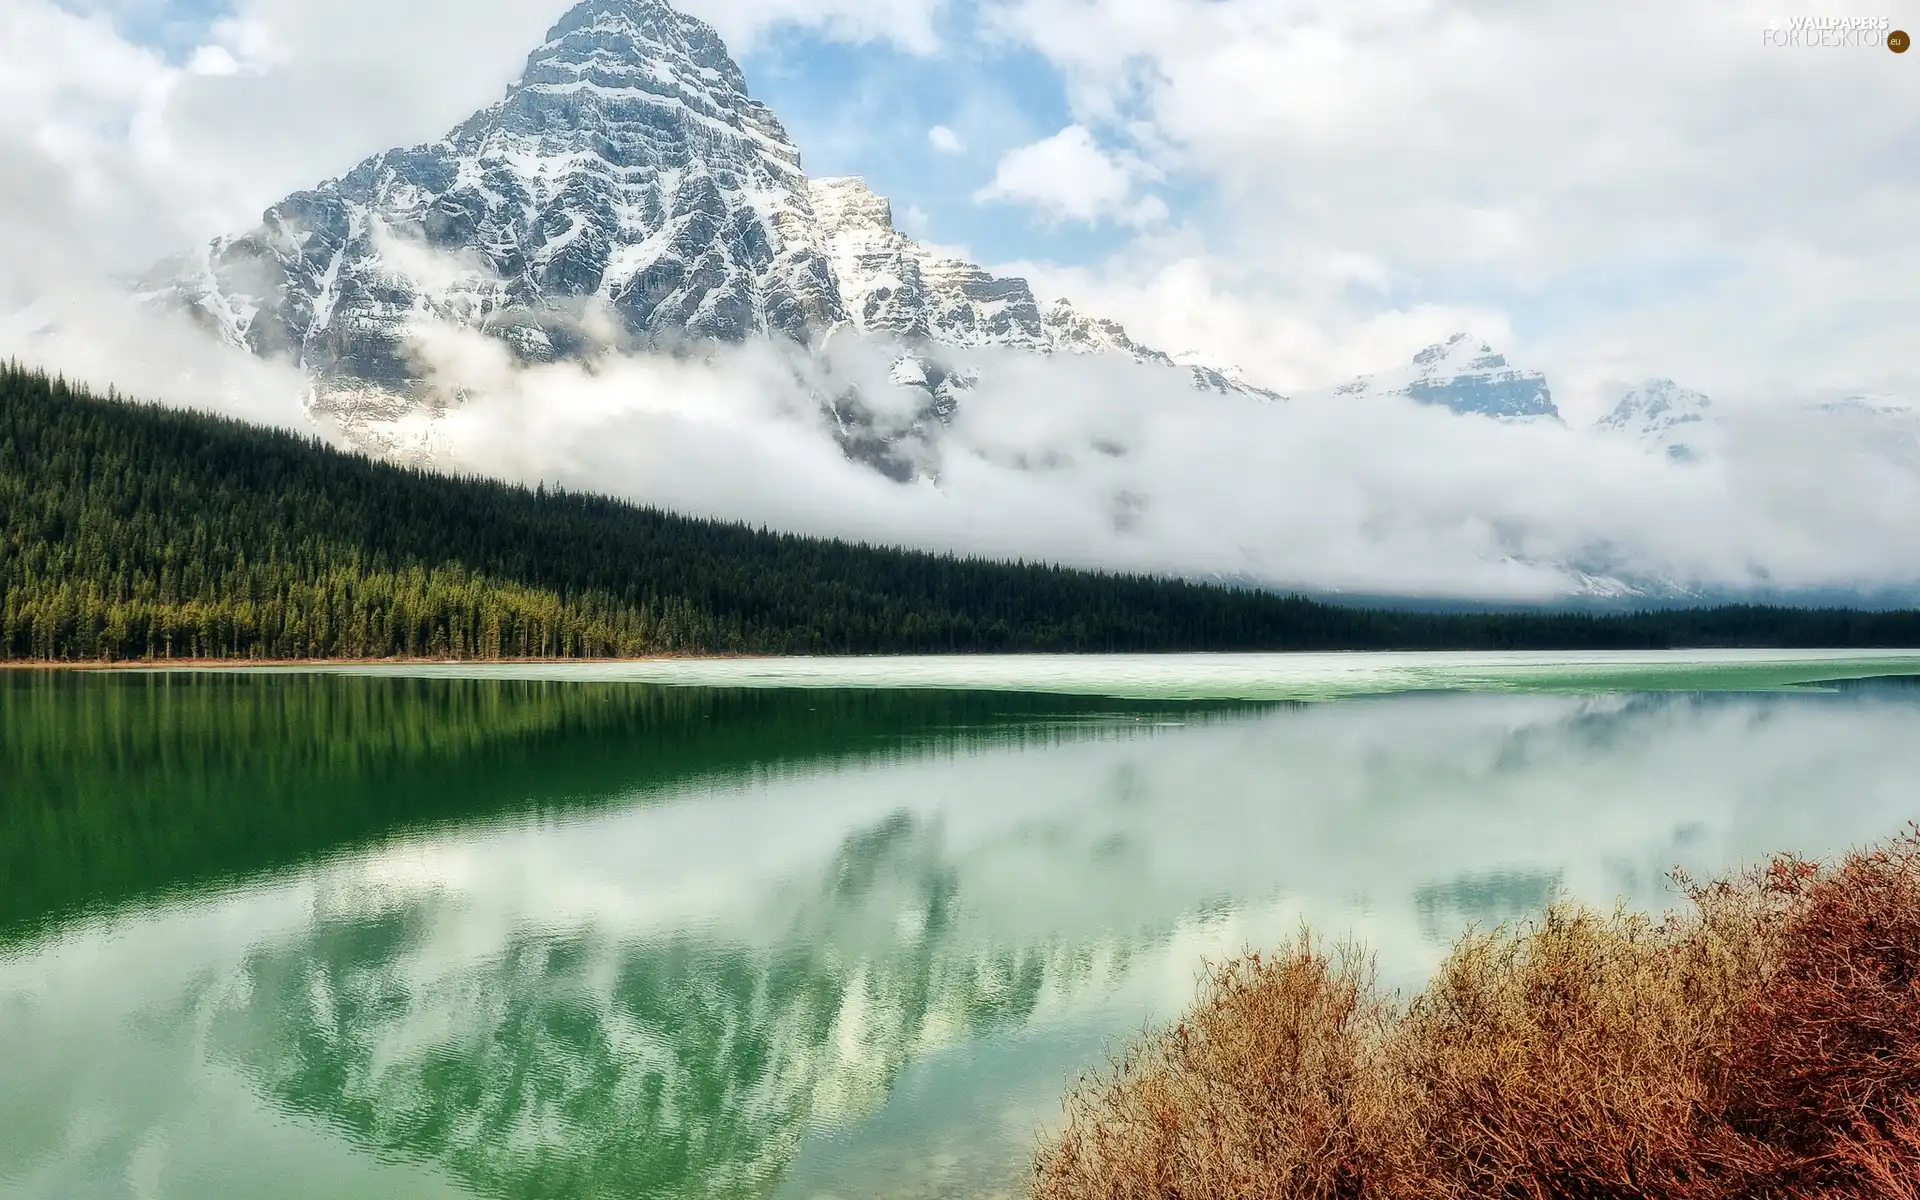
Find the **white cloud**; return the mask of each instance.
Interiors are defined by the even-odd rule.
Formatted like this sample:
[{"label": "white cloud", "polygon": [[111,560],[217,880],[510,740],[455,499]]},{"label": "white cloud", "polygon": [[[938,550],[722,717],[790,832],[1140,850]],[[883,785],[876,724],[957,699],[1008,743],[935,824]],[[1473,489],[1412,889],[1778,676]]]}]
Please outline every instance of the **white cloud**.
[{"label": "white cloud", "polygon": [[[454,386],[482,397],[423,434],[448,466],[600,489],[685,511],[878,542],[1104,567],[1246,577],[1281,585],[1355,592],[1545,600],[1579,586],[1564,564],[1703,585],[1915,584],[1920,573],[1920,441],[1908,427],[1904,452],[1876,431],[1794,411],[1752,408],[1727,428],[1724,449],[1706,463],[1676,463],[1656,450],[1551,423],[1507,424],[1392,398],[1276,404],[1192,393],[1180,374],[1108,359],[1045,359],[1012,350],[954,355],[982,376],[948,427],[903,443],[938,463],[938,480],[899,485],[843,456],[818,405],[817,364],[786,362],[767,346],[751,346],[704,364],[649,358],[600,364],[592,373],[566,366],[513,370],[498,347],[466,333],[429,350]],[[886,387],[884,351],[845,341],[834,346],[833,379],[858,384],[885,424],[905,431],[918,408],[913,393]]]},{"label": "white cloud", "polygon": [[[1876,48],[1780,51],[1761,44],[1764,27],[1807,9],[1787,1],[1629,0],[1599,8],[1569,0],[1517,5],[1471,0],[1007,0],[991,9],[998,31],[1040,51],[1063,72],[1080,119],[1133,129],[1159,164],[1218,197],[1205,253],[1248,315],[1306,313],[1333,343],[1413,305],[1494,304],[1533,336],[1530,352],[1571,379],[1628,360],[1640,370],[1684,375],[1711,389],[1737,390],[1774,377],[1840,383],[1903,369],[1907,334],[1920,310],[1920,245],[1904,232],[1920,197],[1920,93],[1909,87],[1912,63]],[[1355,287],[1329,268],[1356,259],[1378,266],[1372,283]]]},{"label": "white cloud", "polygon": [[[1759,29],[1785,2],[1731,9],[1699,0],[1509,5],[1486,0],[1005,0],[995,27],[1059,65],[1076,109],[1074,124],[1005,154],[979,200],[1027,206],[1050,220],[1131,229],[1126,247],[1105,261],[1021,264],[1041,292],[1123,320],[1142,341],[1238,362],[1259,382],[1302,391],[1396,362],[1455,329],[1472,328],[1596,405],[1608,380],[1671,374],[1734,409],[1771,380],[1840,385],[1899,376],[1920,310],[1920,252],[1908,230],[1920,192],[1920,106],[1906,59],[1841,51],[1761,52]],[[607,386],[560,369],[494,379],[481,404],[454,423],[475,466],[569,478],[658,502],[822,532],[1116,566],[1247,572],[1317,586],[1531,595],[1560,585],[1538,562],[1605,544],[1647,570],[1710,580],[1886,579],[1920,561],[1913,473],[1757,409],[1733,459],[1693,470],[1588,445],[1568,430],[1518,430],[1403,406],[1334,410],[1236,407],[1102,364],[1007,361],[957,418],[939,486],[897,487],[843,461],[806,403],[768,375],[632,362],[605,376],[659,382],[668,411],[637,411]],[[286,421],[299,381],[97,304],[99,281],[255,219],[261,208],[382,148],[431,139],[498,95],[567,0],[242,0],[178,62],[129,42],[106,21],[41,0],[0,3],[0,310],[32,299],[39,307],[0,329],[0,347],[149,394]],[[936,51],[941,0],[686,0],[739,46],[793,21],[922,53]],[[1153,187],[1164,179],[1213,196],[1215,220],[1171,213]],[[1006,121],[944,113],[976,148]],[[568,419],[542,435],[533,416],[551,401]],[[899,136],[942,148],[919,116]],[[1088,449],[1111,434],[1131,449],[1118,459]]]},{"label": "white cloud", "polygon": [[[33,293],[30,278],[136,271],[166,253],[251,225],[266,206],[389,147],[431,141],[503,94],[545,32],[573,0],[328,0],[236,0],[179,65],[119,32],[109,15],[153,17],[152,5],[97,1],[80,14],[53,0],[9,0],[0,6],[0,226],[0,304]],[[946,0],[681,0],[681,8],[715,24],[737,51],[779,27],[807,26],[837,39],[891,42],[919,54],[938,48],[933,23]]]},{"label": "white cloud", "polygon": [[965,143],[955,131],[944,125],[935,125],[928,130],[928,139],[933,148],[941,153],[950,155],[964,153],[966,148]]},{"label": "white cloud", "polygon": [[0,315],[0,357],[14,357],[105,391],[109,385],[134,398],[237,417],[252,422],[312,433],[317,431],[304,406],[310,382],[289,364],[265,361],[210,338],[182,314],[157,311],[133,300],[122,290],[81,281],[71,285],[46,289],[31,306]]},{"label": "white cloud", "polygon": [[764,37],[784,25],[807,27],[847,42],[889,42],[915,54],[932,54],[942,47],[935,24],[949,0],[681,0],[675,6],[712,24],[737,54],[751,49]]},{"label": "white cloud", "polygon": [[[1275,288],[1265,273],[1268,264],[1236,264],[1213,252],[1189,230],[1142,238],[1106,262],[1081,267],[1028,261],[997,264],[995,273],[1029,278],[1038,296],[1069,296],[1080,310],[1114,317],[1140,342],[1172,351],[1194,350],[1210,361],[1238,365],[1254,381],[1287,393],[1308,391],[1408,360],[1414,351],[1467,329],[1510,349],[1514,342],[1506,313],[1487,305],[1430,303],[1376,310],[1335,323],[1329,311]],[[1315,270],[1349,281],[1364,281],[1377,266],[1364,260],[1294,265],[1287,279],[1295,284]]]},{"label": "white cloud", "polygon": [[240,73],[240,64],[229,50],[220,45],[203,45],[197,49],[188,65],[188,71],[193,74],[207,76],[228,76]]},{"label": "white cloud", "polygon": [[992,183],[974,193],[976,201],[1017,203],[1033,207],[1050,219],[1094,223],[1106,219],[1143,228],[1162,223],[1171,215],[1163,200],[1154,195],[1135,195],[1141,181],[1158,178],[1160,173],[1136,157],[1113,154],[1100,147],[1089,129],[1076,123],[1045,139],[1008,151],[999,162]]}]

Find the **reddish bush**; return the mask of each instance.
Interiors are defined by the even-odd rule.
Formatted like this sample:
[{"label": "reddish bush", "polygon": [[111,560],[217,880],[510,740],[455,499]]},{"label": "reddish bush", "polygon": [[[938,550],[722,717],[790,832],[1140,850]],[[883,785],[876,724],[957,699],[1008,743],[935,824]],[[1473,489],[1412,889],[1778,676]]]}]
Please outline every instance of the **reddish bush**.
[{"label": "reddish bush", "polygon": [[1352,956],[1328,959],[1304,939],[1275,960],[1254,956],[1213,971],[1187,1020],[1142,1045],[1070,1097],[1066,1131],[1039,1155],[1032,1192],[1036,1200],[1440,1200],[1491,1197],[1523,1200],[1920,1200],[1920,828],[1829,870],[1787,855],[1748,875],[1687,889],[1694,907],[1661,922],[1558,905],[1533,925],[1463,938],[1429,989],[1400,1007],[1377,995]]},{"label": "reddish bush", "polygon": [[[1789,1181],[1794,1188],[1864,1196],[1912,1196],[1920,1165],[1912,1105],[1920,1095],[1920,836],[1912,830],[1882,849],[1849,857],[1836,869],[1825,873],[1794,862],[1790,878],[1771,878],[1770,886],[1793,893],[1794,905],[1773,940],[1771,969],[1735,1022],[1729,1058],[1731,1123],[1740,1133],[1795,1156],[1801,1162]],[[1904,1161],[1905,1190],[1876,1190],[1871,1180],[1895,1161]]]},{"label": "reddish bush", "polygon": [[1385,1014],[1372,994],[1370,971],[1358,958],[1322,955],[1305,936],[1271,960],[1256,954],[1213,970],[1205,983],[1205,1000],[1185,1021],[1132,1051],[1069,1097],[1070,1132],[1042,1152],[1037,1170],[1036,1195],[1107,1200],[1232,1197],[1242,1200],[1357,1200],[1377,1192],[1382,1156],[1395,1150],[1394,1121],[1407,1111],[1376,1091],[1385,1078],[1375,1061]]}]

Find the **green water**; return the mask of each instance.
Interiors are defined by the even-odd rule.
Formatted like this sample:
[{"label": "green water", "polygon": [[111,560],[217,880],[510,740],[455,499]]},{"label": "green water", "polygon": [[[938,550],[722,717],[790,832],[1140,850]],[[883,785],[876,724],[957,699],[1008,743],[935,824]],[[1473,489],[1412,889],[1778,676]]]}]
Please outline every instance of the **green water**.
[{"label": "green water", "polygon": [[1664,906],[1672,866],[1707,872],[1787,846],[1816,854],[1884,836],[1919,814],[1920,662],[1896,656],[1360,656],[1195,659],[947,660],[98,675],[0,674],[0,1197],[1010,1197],[1066,1083],[1130,1032],[1179,1009],[1206,959],[1282,940],[1304,921],[1375,946],[1388,980],[1414,986],[1461,928],[1527,915],[1557,893]]}]

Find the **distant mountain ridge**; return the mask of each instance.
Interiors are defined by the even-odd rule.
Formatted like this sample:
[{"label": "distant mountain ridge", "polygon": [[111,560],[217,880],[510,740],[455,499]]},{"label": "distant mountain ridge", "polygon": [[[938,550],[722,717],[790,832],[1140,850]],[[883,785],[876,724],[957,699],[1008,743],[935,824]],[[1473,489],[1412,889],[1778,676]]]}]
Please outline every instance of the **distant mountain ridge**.
[{"label": "distant mountain ridge", "polygon": [[43,660],[606,657],[664,653],[803,654],[1641,648],[1690,646],[1911,646],[1920,643],[1920,614],[1737,608],[1597,617],[1546,612],[1452,616],[1344,608],[1260,590],[956,557],[786,535],[674,515],[611,499],[410,470],[338,451],[297,435],[143,403],[103,400],[44,375],[0,364],[0,496],[0,589],[0,659]]},{"label": "distant mountain ridge", "polygon": [[1010,346],[1050,354],[1117,354],[1147,366],[1184,369],[1197,389],[1279,400],[1280,394],[1247,383],[1234,368],[1170,354],[1136,342],[1118,322],[1081,313],[1065,297],[1040,306],[1028,281],[1018,277],[997,277],[976,264],[939,254],[907,237],[894,226],[890,202],[859,177],[814,179],[809,186],[824,242],[850,323],[861,332],[951,347]]},{"label": "distant mountain ridge", "polygon": [[[584,0],[555,25],[505,96],[432,144],[377,153],[344,175],[274,204],[252,232],[218,239],[191,257],[162,264],[143,285],[149,299],[185,307],[235,347],[296,362],[315,379],[318,408],[389,416],[425,399],[414,334],[422,321],[484,332],[526,364],[581,359],[610,350],[661,349],[770,336],[813,348],[842,328],[923,348],[1000,346],[1046,353],[1123,353],[1144,364],[1186,370],[1196,388],[1272,396],[1211,363],[1177,367],[1168,355],[1135,344],[1116,323],[1082,316],[1062,300],[1042,310],[1026,281],[932,253],[894,230],[889,205],[857,179],[808,180],[799,151],[773,112],[749,94],[740,69],[713,28],[656,0]],[[895,371],[895,382],[928,389],[934,418],[966,381],[963,375],[917,351]]]},{"label": "distant mountain ridge", "polygon": [[585,300],[603,301],[626,339],[646,344],[685,337],[738,341],[753,334],[779,334],[804,342],[845,318],[829,265],[819,248],[799,153],[772,112],[748,95],[742,75],[713,29],[654,0],[587,0],[561,19],[502,101],[476,114],[437,144],[377,154],[343,176],[274,205],[254,232],[216,241],[166,285],[234,342],[260,354],[287,353],[316,374],[404,386],[416,373],[407,351],[407,319],[424,315],[483,330],[529,362],[569,357],[606,338],[583,327]]},{"label": "distant mountain ridge", "polygon": [[[956,421],[972,394],[982,414],[1005,396],[982,374],[1018,378],[1016,357],[1092,356],[1119,365],[1094,377],[1094,397],[1132,391],[1124,372],[1239,402],[1287,401],[1230,366],[1137,342],[1124,326],[1058,299],[1042,303],[1031,284],[914,240],[894,224],[891,203],[859,177],[809,178],[798,147],[772,110],[750,95],[743,74],[714,29],[658,0],[584,0],[556,23],[503,97],[431,144],[387,151],[269,208],[258,226],[155,269],[141,287],[151,302],[186,309],[235,347],[298,364],[312,384],[311,406],[359,448],[403,461],[442,464],[435,422],[465,396],[424,360],[422,329],[451,328],[490,339],[520,364],[583,363],[622,353],[696,354],[760,339],[794,349],[771,384],[818,436],[831,437],[847,457],[899,482],[942,482],[969,453],[1012,471],[1035,472],[1076,461],[1071,453],[982,445],[1019,422]],[[1568,424],[1545,373],[1515,363],[1488,341],[1464,331],[1420,350],[1407,364],[1313,394],[1311,400],[1407,402],[1521,429]],[[1726,415],[1702,394],[1656,379],[1634,389],[1583,436],[1613,436],[1679,465],[1712,462]],[[1658,578],[1604,538],[1550,563],[1576,594],[1601,597],[1696,595],[1688,580]],[[1920,422],[1886,397],[1839,399],[1821,410],[1920,465]],[[1097,501],[1122,531],[1155,499],[1152,479],[1118,478]],[[1069,449],[1128,473],[1145,472],[1127,439],[1098,438]],[[1049,405],[1048,377],[1033,376],[1017,401]]]},{"label": "distant mountain ridge", "polygon": [[1333,390],[1339,396],[1395,395],[1465,414],[1476,414],[1508,420],[1543,418],[1557,421],[1562,418],[1543,373],[1515,368],[1489,344],[1467,333],[1457,333],[1444,343],[1433,344],[1419,352],[1407,367],[1360,378]]},{"label": "distant mountain ridge", "polygon": [[1712,402],[1704,393],[1684,388],[1669,379],[1652,379],[1629,390],[1610,413],[1597,422],[1595,428],[1605,433],[1628,436],[1657,447],[1677,461],[1689,461],[1699,456],[1701,450],[1695,443],[1713,417]]}]

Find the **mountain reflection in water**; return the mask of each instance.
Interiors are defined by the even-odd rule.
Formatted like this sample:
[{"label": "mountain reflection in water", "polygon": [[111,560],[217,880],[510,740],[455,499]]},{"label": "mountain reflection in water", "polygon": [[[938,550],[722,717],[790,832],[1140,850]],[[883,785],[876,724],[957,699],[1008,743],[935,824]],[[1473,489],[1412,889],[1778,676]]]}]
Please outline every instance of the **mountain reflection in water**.
[{"label": "mountain reflection in water", "polygon": [[1707,871],[1787,845],[1816,853],[1886,834],[1913,814],[1920,690],[1892,683],[1776,695],[1420,696],[1308,706],[1139,703],[992,693],[713,690],[503,681],[288,676],[0,677],[0,1062],[0,1195],[561,1196],[964,1195],[1010,1189],[1063,1084],[1126,1033],[1180,1005],[1205,959],[1285,938],[1302,921],[1367,940],[1393,983],[1416,983],[1459,929],[1527,914],[1561,891],[1662,905],[1672,865]]}]

